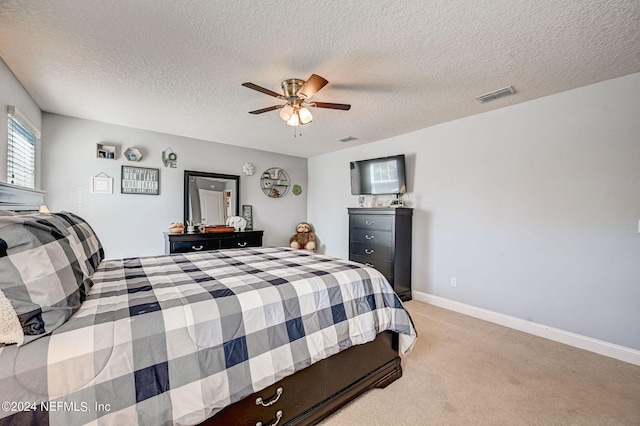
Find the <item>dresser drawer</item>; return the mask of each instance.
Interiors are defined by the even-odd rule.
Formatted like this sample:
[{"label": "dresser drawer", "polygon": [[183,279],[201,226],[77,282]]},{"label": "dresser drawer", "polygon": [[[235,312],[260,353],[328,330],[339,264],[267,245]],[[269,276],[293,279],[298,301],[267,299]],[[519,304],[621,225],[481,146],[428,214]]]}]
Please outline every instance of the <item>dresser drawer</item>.
[{"label": "dresser drawer", "polygon": [[236,248],[253,247],[258,247],[262,245],[262,236],[257,234],[249,234],[245,235],[233,235],[228,238],[220,238],[220,249]]},{"label": "dresser drawer", "polygon": [[198,251],[214,250],[219,249],[219,241],[215,240],[196,240],[192,241],[171,241],[171,253],[182,253]]},{"label": "dresser drawer", "polygon": [[393,274],[393,263],[390,261],[388,261],[373,259],[369,256],[351,255],[350,260],[361,263],[374,268],[384,275],[387,279],[391,281]]},{"label": "dresser drawer", "polygon": [[289,376],[270,386],[224,409],[214,416],[215,424],[228,425],[247,425],[254,426],[259,422],[265,425],[276,423],[279,411],[282,416],[278,424],[284,424],[321,402],[326,398],[325,382],[326,384],[325,360],[322,360],[298,372],[295,376]]},{"label": "dresser drawer", "polygon": [[359,214],[355,215],[350,215],[350,224],[352,228],[376,229],[381,230],[393,230],[394,217],[386,215],[368,215],[364,214],[362,215]]},{"label": "dresser drawer", "polygon": [[358,243],[352,242],[350,245],[350,256],[361,256],[365,258],[376,260],[388,261],[392,261],[392,247],[379,245],[362,243]]},{"label": "dresser drawer", "polygon": [[351,233],[351,241],[354,242],[372,244],[391,246],[393,241],[393,236],[391,232],[382,230],[372,229],[353,229]]}]

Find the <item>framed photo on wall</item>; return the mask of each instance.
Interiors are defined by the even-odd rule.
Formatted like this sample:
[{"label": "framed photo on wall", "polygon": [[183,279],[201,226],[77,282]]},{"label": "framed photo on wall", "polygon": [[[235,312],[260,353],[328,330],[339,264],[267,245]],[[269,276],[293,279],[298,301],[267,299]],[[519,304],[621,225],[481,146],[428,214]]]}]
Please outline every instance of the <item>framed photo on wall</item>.
[{"label": "framed photo on wall", "polygon": [[159,195],[159,169],[128,166],[122,166],[121,187],[121,194],[134,194]]}]

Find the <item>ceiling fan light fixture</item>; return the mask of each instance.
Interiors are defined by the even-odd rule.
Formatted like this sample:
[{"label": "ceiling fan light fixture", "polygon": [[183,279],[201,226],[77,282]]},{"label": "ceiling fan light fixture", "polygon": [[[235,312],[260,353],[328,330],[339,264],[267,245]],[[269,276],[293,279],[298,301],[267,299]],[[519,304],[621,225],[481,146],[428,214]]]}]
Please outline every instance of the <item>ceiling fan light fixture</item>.
[{"label": "ceiling fan light fixture", "polygon": [[[296,105],[291,107],[292,113],[287,121],[287,125],[292,126],[298,126],[302,125],[307,124],[313,120],[313,117],[311,113],[307,108],[303,106]],[[281,112],[281,118],[285,119],[283,115]]]},{"label": "ceiling fan light fixture", "polygon": [[305,107],[301,107],[298,112],[299,117],[302,124],[307,124],[313,120],[313,117],[310,111]]},{"label": "ceiling fan light fixture", "polygon": [[282,109],[280,112],[280,116],[282,120],[286,121],[290,120],[294,112],[294,109],[290,103],[287,103]]},{"label": "ceiling fan light fixture", "polygon": [[298,114],[297,113],[293,113],[290,118],[287,122],[286,124],[290,126],[299,126],[300,124],[300,118]]}]

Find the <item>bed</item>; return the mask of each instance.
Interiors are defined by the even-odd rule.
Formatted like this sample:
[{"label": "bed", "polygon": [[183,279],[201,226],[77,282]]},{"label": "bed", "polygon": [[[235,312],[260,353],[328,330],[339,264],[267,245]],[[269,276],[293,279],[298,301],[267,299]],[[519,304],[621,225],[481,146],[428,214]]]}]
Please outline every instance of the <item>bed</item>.
[{"label": "bed", "polygon": [[[385,386],[402,376],[399,352],[409,352],[417,336],[410,317],[383,276],[374,269],[356,263],[289,248],[266,247],[111,260],[104,260],[102,248],[90,225],[73,212],[47,213],[0,213],[0,284],[3,296],[15,310],[22,331],[2,332],[16,341],[0,344],[0,402],[0,424],[115,424],[273,424],[313,424],[368,389]],[[55,289],[53,296],[40,291],[45,285]]]}]

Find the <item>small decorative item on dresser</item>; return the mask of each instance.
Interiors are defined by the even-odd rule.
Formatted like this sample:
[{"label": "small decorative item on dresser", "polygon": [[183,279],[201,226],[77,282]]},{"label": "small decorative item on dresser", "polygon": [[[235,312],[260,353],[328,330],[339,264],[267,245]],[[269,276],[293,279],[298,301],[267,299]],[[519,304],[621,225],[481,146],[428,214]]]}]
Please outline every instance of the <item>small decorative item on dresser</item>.
[{"label": "small decorative item on dresser", "polygon": [[179,233],[183,233],[185,228],[183,223],[181,222],[172,222],[169,226],[169,232],[175,234]]},{"label": "small decorative item on dresser", "polygon": [[395,208],[404,206],[403,195],[404,194],[395,194],[395,196],[390,202],[390,207],[394,207]]},{"label": "small decorative item on dresser", "polygon": [[246,227],[247,222],[246,221],[243,217],[239,216],[232,216],[226,219],[226,226],[229,227],[233,227],[236,232],[239,231],[244,231]]},{"label": "small decorative item on dresser", "polygon": [[219,225],[216,225],[212,226],[203,226],[201,230],[201,232],[206,233],[230,233],[235,231],[235,228],[232,226]]},{"label": "small decorative item on dresser", "polygon": [[253,220],[252,205],[242,205],[242,216],[245,220],[246,221],[246,225],[245,230],[252,230],[253,228]]}]

